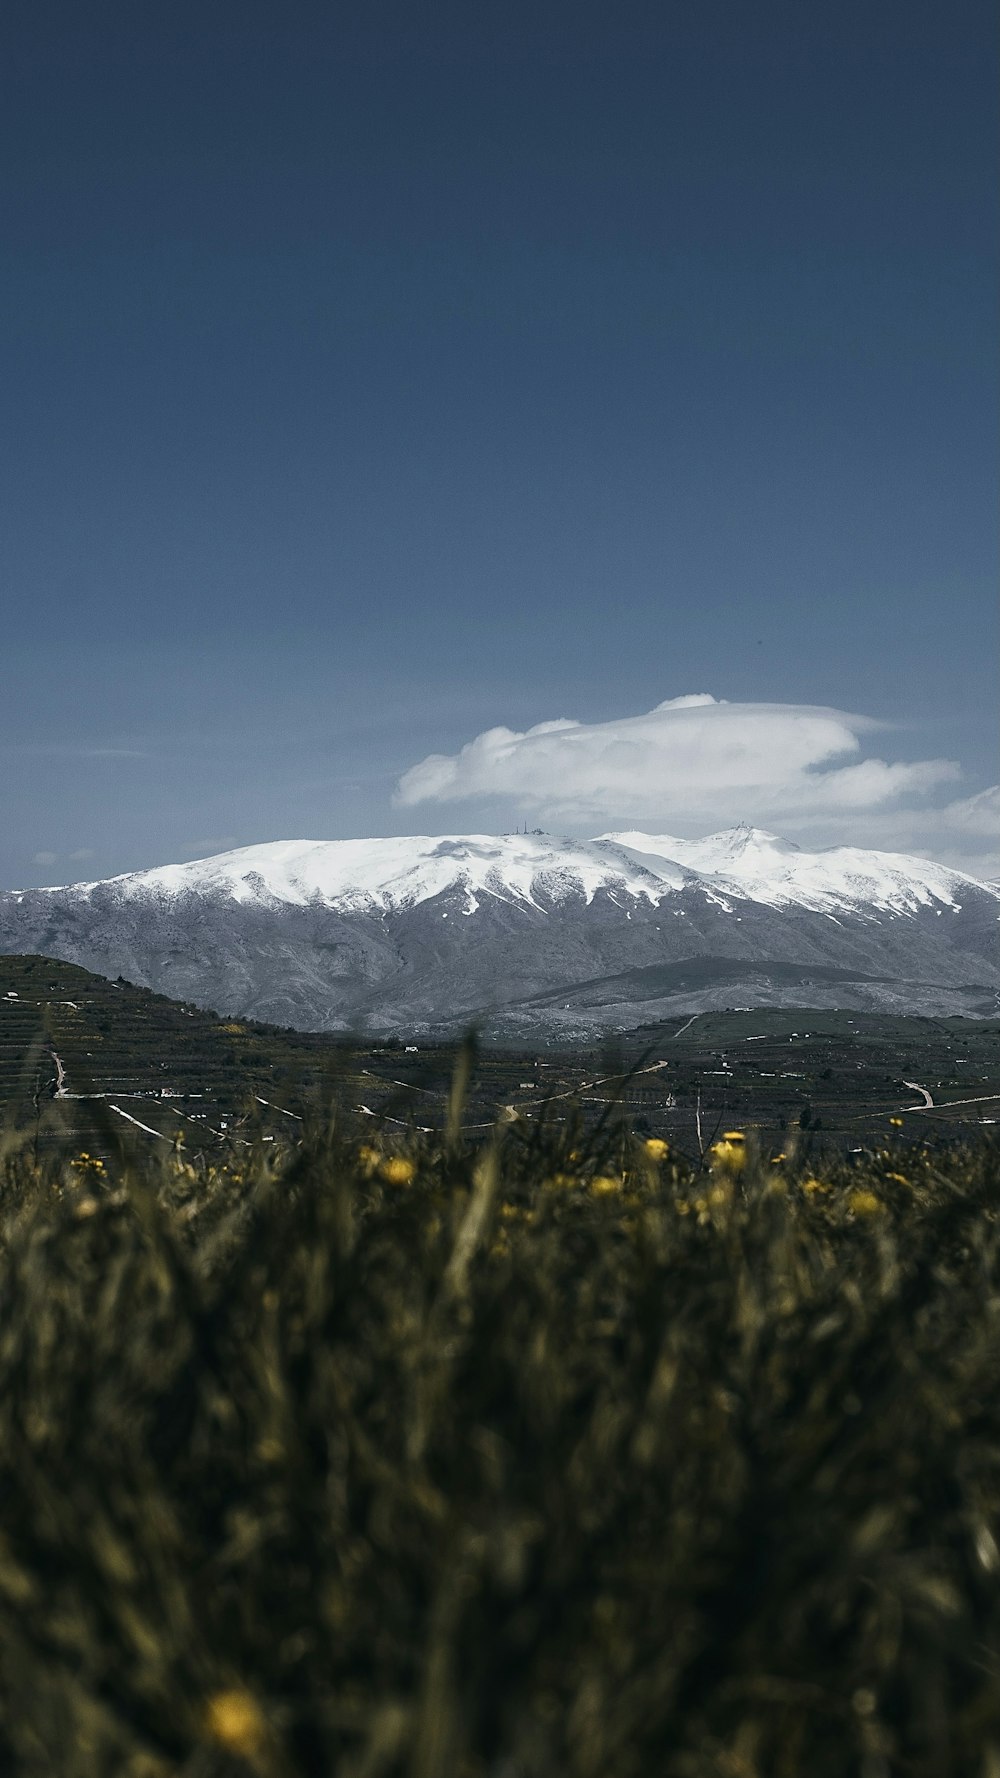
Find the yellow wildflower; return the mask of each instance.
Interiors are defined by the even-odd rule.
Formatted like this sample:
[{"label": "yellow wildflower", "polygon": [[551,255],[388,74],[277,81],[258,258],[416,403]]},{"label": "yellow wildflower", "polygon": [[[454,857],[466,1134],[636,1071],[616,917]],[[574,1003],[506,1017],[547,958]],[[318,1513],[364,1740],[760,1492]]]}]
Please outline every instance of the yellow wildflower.
[{"label": "yellow wildflower", "polygon": [[383,1180],[392,1185],[405,1186],[411,1184],[416,1175],[416,1166],[412,1161],[402,1157],[389,1157],[382,1161],[379,1171]]},{"label": "yellow wildflower", "polygon": [[665,1160],[669,1154],[669,1145],[663,1138],[647,1138],[644,1144],[644,1152],[649,1159],[657,1162]]},{"label": "yellow wildflower", "polygon": [[80,1155],[69,1163],[77,1172],[84,1173],[95,1171],[104,1171],[104,1161],[98,1157],[90,1155],[88,1151],[81,1151]]},{"label": "yellow wildflower", "polygon": [[740,1131],[725,1132],[721,1140],[711,1145],[709,1152],[713,1168],[734,1174],[742,1171],[747,1163],[745,1134]]},{"label": "yellow wildflower", "polygon": [[848,1195],[848,1207],[856,1215],[866,1217],[880,1213],[883,1207],[880,1201],[872,1192],[861,1189],[854,1189]]},{"label": "yellow wildflower", "polygon": [[594,1195],[607,1195],[621,1191],[623,1181],[617,1177],[605,1175],[598,1175],[591,1179],[591,1190]]},{"label": "yellow wildflower", "polygon": [[358,1159],[362,1170],[366,1177],[371,1177],[378,1167],[380,1156],[377,1150],[367,1145],[362,1145],[358,1152]]},{"label": "yellow wildflower", "polygon": [[239,1688],[216,1692],[206,1703],[204,1724],[207,1737],[228,1752],[246,1760],[256,1760],[263,1749],[267,1736],[266,1724],[258,1705],[249,1693]]},{"label": "yellow wildflower", "polygon": [[889,1120],[888,1120],[891,1126],[899,1128],[903,1127],[903,1118],[896,1116],[890,1116]]}]

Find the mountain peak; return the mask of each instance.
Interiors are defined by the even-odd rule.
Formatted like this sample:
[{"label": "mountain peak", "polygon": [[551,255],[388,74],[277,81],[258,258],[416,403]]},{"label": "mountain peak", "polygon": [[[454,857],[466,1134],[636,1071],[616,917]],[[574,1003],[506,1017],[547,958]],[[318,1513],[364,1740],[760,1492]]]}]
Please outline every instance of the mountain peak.
[{"label": "mountain peak", "polygon": [[[345,913],[365,911],[387,914],[460,893],[469,915],[491,900],[547,912],[557,905],[623,895],[656,907],[667,898],[697,886],[714,901],[734,896],[763,905],[828,912],[880,909],[902,912],[930,906],[958,906],[972,880],[925,859],[848,847],[805,850],[773,833],[744,821],[696,841],[632,830],[582,840],[541,833],[405,836],[351,840],[268,842],[180,865],[165,866],[66,889],[76,902],[93,897],[133,902],[150,896],[162,904],[189,895],[248,905],[323,905]],[[47,888],[34,893],[48,898],[63,892]],[[979,885],[991,897],[997,890]]]},{"label": "mountain peak", "polygon": [[1000,974],[994,957],[1000,892],[924,859],[847,847],[808,852],[745,822],[701,841],[631,831],[589,840],[534,834],[464,834],[264,843],[204,859],[69,888],[0,892],[0,951],[54,954],[234,1013],[312,1029],[452,1027],[501,1016],[518,1035],[635,1027],[659,1012],[750,1002],[832,1004],[991,1012]]},{"label": "mountain peak", "polygon": [[793,854],[801,850],[797,845],[770,831],[752,825],[741,820],[734,826],[708,836],[698,843],[703,846],[717,848],[731,856],[743,854],[752,849],[783,854]]}]

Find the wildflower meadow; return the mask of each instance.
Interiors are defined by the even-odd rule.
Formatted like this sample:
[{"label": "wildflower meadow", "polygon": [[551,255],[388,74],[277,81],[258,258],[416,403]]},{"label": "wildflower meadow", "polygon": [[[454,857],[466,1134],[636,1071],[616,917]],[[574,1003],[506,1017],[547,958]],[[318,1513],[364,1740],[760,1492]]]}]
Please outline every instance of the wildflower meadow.
[{"label": "wildflower meadow", "polygon": [[388,1133],[326,1108],[288,1145],[258,1142],[192,1163],[180,1143],[153,1156],[110,1131],[102,1150],[37,1159],[18,1137],[6,1138],[0,1206],[0,1767],[35,1778],[237,1778],[803,1778],[927,1778],[1000,1772],[1000,1345],[1000,1170],[995,1143],[934,1152],[896,1140],[820,1171],[738,1129],[723,1131],[702,1160],[632,1133],[612,1109],[600,1125],[510,1120],[473,1143],[461,1134],[461,1080],[432,1130]]}]

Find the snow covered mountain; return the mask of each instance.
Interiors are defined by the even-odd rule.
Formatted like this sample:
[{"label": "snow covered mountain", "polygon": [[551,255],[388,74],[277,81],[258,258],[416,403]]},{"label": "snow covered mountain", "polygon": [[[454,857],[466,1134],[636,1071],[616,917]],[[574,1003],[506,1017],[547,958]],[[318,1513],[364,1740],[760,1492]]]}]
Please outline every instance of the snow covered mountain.
[{"label": "snow covered mountain", "polygon": [[724,879],[754,900],[776,907],[801,907],[826,912],[874,909],[903,913],[936,904],[956,908],[967,884],[984,887],[960,873],[919,857],[843,846],[810,852],[767,831],[742,825],[694,842],[632,831],[603,835],[602,839],[619,845],[653,867],[662,858],[714,879]]},{"label": "snow covered mountain", "polygon": [[233,1014],[318,1029],[451,1030],[476,1019],[492,1035],[512,1037],[578,1036],[602,1028],[628,1029],[662,1016],[724,1005],[802,1004],[981,1015],[995,1012],[1000,992],[1000,889],[920,858],[844,847],[810,853],[764,831],[743,826],[695,842],[630,830],[583,842],[540,833],[272,843],[92,883],[0,893],[0,950],[50,954]]},{"label": "snow covered mountain", "polygon": [[[546,834],[387,838],[340,841],[293,841],[256,845],[201,860],[108,879],[128,898],[190,894],[227,896],[240,903],[275,902],[303,906],[318,903],[348,911],[387,911],[413,907],[459,887],[466,892],[465,914],[475,913],[483,896],[539,908],[582,895],[588,904],[598,890],[613,884],[630,894],[657,900],[667,887],[676,888],[692,873],[661,858],[646,867],[611,838],[593,842],[555,839]],[[81,884],[77,891],[87,895],[101,885]]]}]

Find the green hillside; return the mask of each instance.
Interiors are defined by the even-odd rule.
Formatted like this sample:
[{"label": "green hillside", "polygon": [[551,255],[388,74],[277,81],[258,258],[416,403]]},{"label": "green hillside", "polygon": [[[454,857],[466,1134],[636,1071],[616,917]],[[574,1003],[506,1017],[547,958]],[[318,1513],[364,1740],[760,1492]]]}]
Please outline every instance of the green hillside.
[{"label": "green hillside", "polygon": [[[955,1138],[990,1127],[1000,1110],[1000,1024],[995,1021],[885,1017],[824,1011],[767,1009],[704,1014],[649,1027],[630,1043],[612,1037],[592,1052],[549,1049],[529,1055],[492,1047],[477,1056],[463,1113],[467,1130],[487,1130],[501,1109],[529,1121],[596,1123],[619,1103],[643,1134],[663,1136],[693,1156],[720,1130],[734,1121],[780,1149],[791,1129],[807,1133],[816,1154],[883,1141],[896,1117],[908,1139]],[[209,1012],[46,958],[0,956],[0,1113],[17,1126],[31,1125],[40,1150],[75,1139],[86,1148],[104,1142],[109,1121],[141,1143],[174,1141],[180,1131],[189,1147],[207,1152],[263,1134],[275,1141],[318,1105],[332,1102],[406,1127],[434,1122],[453,1073],[456,1045],[357,1042],[216,1017]]]}]

